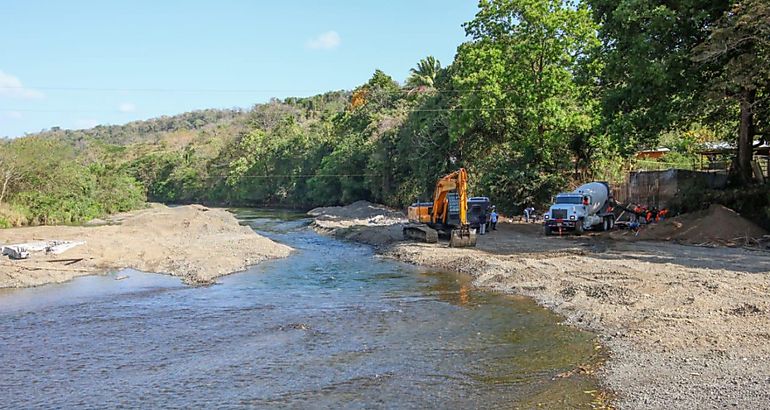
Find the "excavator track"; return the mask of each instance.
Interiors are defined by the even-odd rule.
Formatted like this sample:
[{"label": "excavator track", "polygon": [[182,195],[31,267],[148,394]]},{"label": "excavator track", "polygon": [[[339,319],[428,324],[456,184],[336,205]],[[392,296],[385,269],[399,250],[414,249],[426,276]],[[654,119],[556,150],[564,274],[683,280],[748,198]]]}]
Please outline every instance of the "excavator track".
[{"label": "excavator track", "polygon": [[404,238],[429,243],[438,243],[438,231],[426,225],[422,224],[410,224],[403,227]]}]

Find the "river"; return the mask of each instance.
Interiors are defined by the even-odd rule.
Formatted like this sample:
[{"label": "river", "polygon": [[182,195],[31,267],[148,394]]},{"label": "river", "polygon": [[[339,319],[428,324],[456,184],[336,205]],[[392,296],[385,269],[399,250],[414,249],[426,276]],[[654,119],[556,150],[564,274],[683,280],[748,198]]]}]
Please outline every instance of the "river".
[{"label": "river", "polygon": [[0,292],[0,407],[142,407],[449,408],[588,407],[598,386],[591,376],[554,377],[559,374],[597,360],[593,335],[558,324],[559,317],[525,299],[474,290],[467,276],[418,268],[377,257],[370,248],[321,236],[307,228],[308,220],[295,214],[241,210],[236,215],[260,233],[298,249],[290,258],[260,264],[244,272],[221,278],[215,286],[189,287],[168,276],[130,271],[80,278],[68,283]]}]

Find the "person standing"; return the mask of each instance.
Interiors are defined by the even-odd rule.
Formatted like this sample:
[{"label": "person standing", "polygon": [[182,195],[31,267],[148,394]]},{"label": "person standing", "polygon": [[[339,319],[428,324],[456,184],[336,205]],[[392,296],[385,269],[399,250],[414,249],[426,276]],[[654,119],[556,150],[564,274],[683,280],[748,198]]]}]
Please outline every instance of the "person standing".
[{"label": "person standing", "polygon": [[488,206],[485,212],[485,216],[484,221],[486,227],[485,231],[488,232],[490,231],[490,215],[492,208],[491,206]]},{"label": "person standing", "polygon": [[488,209],[485,207],[480,207],[480,212],[478,216],[479,232],[480,235],[485,235],[487,230],[487,215]]},{"label": "person standing", "polygon": [[498,221],[498,215],[496,211],[496,209],[493,205],[490,215],[490,220],[491,228],[492,230],[496,230],[496,225]]}]

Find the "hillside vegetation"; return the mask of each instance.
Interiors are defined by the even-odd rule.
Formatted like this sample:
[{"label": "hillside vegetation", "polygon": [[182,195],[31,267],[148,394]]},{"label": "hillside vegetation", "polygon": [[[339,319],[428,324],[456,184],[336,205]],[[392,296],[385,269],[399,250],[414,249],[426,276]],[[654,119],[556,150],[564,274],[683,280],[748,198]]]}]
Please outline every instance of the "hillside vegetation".
[{"label": "hillside vegetation", "polygon": [[487,0],[480,2],[477,15],[464,26],[469,40],[458,47],[454,61],[446,67],[430,56],[418,62],[403,86],[378,69],[366,83],[350,91],[337,91],[311,97],[275,100],[244,110],[203,110],[175,116],[75,131],[57,129],[0,143],[0,226],[47,223],[76,223],[101,215],[135,208],[145,201],[305,207],[341,204],[363,199],[399,207],[429,196],[437,177],[463,166],[470,170],[472,194],[489,196],[506,212],[544,203],[557,191],[584,179],[617,179],[623,165],[638,149],[656,147],[662,139],[671,147],[670,160],[687,161],[701,142],[726,141],[739,148],[732,169],[735,185],[751,183],[751,144],[766,137],[770,115],[770,7],[762,0],[724,2],[696,1],[674,6],[636,0],[588,0],[574,4],[558,0]]}]

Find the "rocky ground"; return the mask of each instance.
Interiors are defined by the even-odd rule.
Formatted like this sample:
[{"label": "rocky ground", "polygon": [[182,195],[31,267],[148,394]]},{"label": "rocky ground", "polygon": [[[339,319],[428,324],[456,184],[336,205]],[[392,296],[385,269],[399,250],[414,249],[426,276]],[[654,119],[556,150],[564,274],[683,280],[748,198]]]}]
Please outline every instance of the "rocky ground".
[{"label": "rocky ground", "polygon": [[[476,286],[507,293],[525,295],[565,316],[567,323],[596,332],[612,354],[602,372],[604,383],[616,396],[614,403],[621,408],[770,408],[770,252],[757,247],[689,246],[668,242],[613,238],[623,233],[585,235],[581,237],[544,237],[540,225],[521,223],[501,223],[497,230],[479,238],[477,248],[451,249],[446,243],[428,244],[401,242],[397,235],[404,215],[390,214],[392,224],[375,225],[365,216],[346,219],[344,209],[336,209],[332,218],[335,226],[325,225],[323,212],[317,212],[317,229],[341,237],[377,245],[380,253],[406,262],[448,270],[460,271],[473,275]],[[380,207],[371,205],[378,213],[386,212]]]},{"label": "rocky ground", "polygon": [[59,255],[51,255],[40,252],[33,253],[29,259],[21,260],[0,259],[0,288],[36,286],[67,281],[78,276],[118,271],[127,267],[146,272],[164,273],[181,277],[188,284],[209,284],[217,277],[245,269],[249,266],[264,260],[289,256],[291,248],[256,234],[251,228],[239,225],[235,217],[225,210],[209,208],[197,205],[174,207],[154,205],[147,209],[113,216],[105,220],[95,220],[85,226],[47,226],[9,229],[0,230],[0,245],[54,240],[85,241],[84,245],[78,246]]}]

